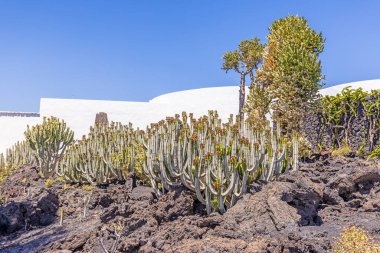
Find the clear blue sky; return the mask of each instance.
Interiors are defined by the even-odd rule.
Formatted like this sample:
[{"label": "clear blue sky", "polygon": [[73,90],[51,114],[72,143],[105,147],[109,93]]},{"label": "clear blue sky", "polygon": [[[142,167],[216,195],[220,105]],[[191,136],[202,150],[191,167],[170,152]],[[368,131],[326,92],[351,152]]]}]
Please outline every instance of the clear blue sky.
[{"label": "clear blue sky", "polygon": [[324,52],[321,57],[327,85],[331,85],[360,80],[380,78],[380,0],[318,0],[288,1],[280,0],[254,1],[228,0],[149,1],[139,0],[132,1],[40,0],[0,0],[0,111],[38,111],[40,97],[146,101],[163,93],[200,87],[237,85],[239,77],[233,73],[226,73],[221,70],[221,57],[225,51],[234,49],[239,41],[256,36],[264,40],[268,32],[267,28],[273,21],[289,14],[297,14],[308,19],[310,25],[318,31],[322,31],[327,39]]}]

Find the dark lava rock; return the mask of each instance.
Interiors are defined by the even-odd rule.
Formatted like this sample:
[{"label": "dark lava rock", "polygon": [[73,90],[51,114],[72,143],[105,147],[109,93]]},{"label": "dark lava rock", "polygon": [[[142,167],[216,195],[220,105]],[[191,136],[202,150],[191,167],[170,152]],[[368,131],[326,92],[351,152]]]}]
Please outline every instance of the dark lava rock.
[{"label": "dark lava rock", "polygon": [[58,200],[57,196],[51,193],[47,192],[43,192],[37,200],[32,199],[27,201],[20,202],[12,201],[1,206],[0,207],[0,234],[7,234],[12,233],[20,229],[24,228],[25,230],[31,226],[46,226],[50,224],[54,221],[56,217],[56,213],[58,209]]},{"label": "dark lava rock", "polygon": [[143,186],[138,186],[132,190],[130,197],[134,200],[146,200],[153,201],[154,197],[155,199],[155,194],[153,189],[151,187]]},{"label": "dark lava rock", "polygon": [[[38,178],[35,169],[25,166],[20,168],[0,186],[0,192],[8,198],[7,203],[0,206],[0,252],[103,252],[102,248],[119,252],[276,252],[330,252],[335,239],[343,228],[354,225],[364,227],[374,239],[380,241],[380,169],[378,165],[354,158],[331,158],[302,164],[299,170],[280,177],[279,181],[266,184],[257,183],[251,187],[251,193],[245,195],[223,215],[216,213],[206,216],[202,205],[196,200],[194,194],[183,188],[177,188],[158,199],[149,187],[141,185],[135,186],[132,177],[122,184],[113,184],[100,188],[94,187],[93,191],[86,191],[79,187],[63,189],[61,184],[54,184],[50,189],[44,189],[44,181]],[[59,225],[59,215],[57,211],[59,207],[64,209],[63,226]]]}]

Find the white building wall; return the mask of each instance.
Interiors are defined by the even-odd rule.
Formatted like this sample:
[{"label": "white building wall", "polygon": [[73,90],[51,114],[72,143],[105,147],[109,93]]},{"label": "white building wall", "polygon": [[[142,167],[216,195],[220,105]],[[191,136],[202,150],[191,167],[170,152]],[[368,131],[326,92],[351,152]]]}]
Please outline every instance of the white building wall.
[{"label": "white building wall", "polygon": [[0,153],[6,152],[6,148],[10,147],[18,141],[24,140],[24,133],[28,125],[34,125],[40,123],[40,118],[36,117],[0,117]]},{"label": "white building wall", "polygon": [[58,99],[42,98],[40,105],[40,113],[41,117],[45,117],[53,116],[64,119],[68,126],[75,131],[75,138],[80,138],[82,135],[87,134],[90,126],[94,124],[96,113],[101,112],[106,112],[108,116],[109,121],[121,122],[124,124],[132,123],[134,127],[144,129],[151,123],[158,122],[168,116],[173,116],[176,114],[181,114],[184,110],[188,113],[193,113],[195,117],[199,117],[208,113],[209,110],[217,110],[223,120],[227,120],[230,114],[238,111],[238,88],[234,87],[219,87],[215,88],[208,88],[177,92],[166,94],[155,98],[147,102],[133,102],[92,100],[66,99]]},{"label": "white building wall", "polygon": [[161,120],[163,115],[172,113],[173,109],[166,105],[153,105],[148,103],[140,102],[105,101],[95,100],[63,99],[53,99],[41,98],[40,111],[41,117],[45,117],[54,116],[64,120],[70,128],[74,130],[75,134],[75,138],[81,138],[82,135],[87,134],[90,126],[94,124],[96,114],[99,112],[103,112],[107,113],[109,121],[121,122],[125,124],[132,122],[135,127],[145,128],[150,119],[152,122]]},{"label": "white building wall", "polygon": [[344,84],[333,86],[323,89],[319,90],[322,95],[335,95],[340,92],[346,87],[350,87],[354,89],[361,88],[365,91],[370,91],[376,89],[380,89],[380,79],[377,79],[373,80],[369,80],[354,82]]},{"label": "white building wall", "polygon": [[[219,87],[195,89],[191,90],[170,93],[159,96],[149,101],[149,103],[158,104],[166,104],[172,107],[178,108],[177,113],[184,111],[188,112],[192,112],[197,117],[201,116],[205,114],[210,110],[217,110],[219,115],[222,119],[226,121],[231,114],[237,114],[238,112],[239,86],[228,86],[226,87]],[[248,94],[248,87],[246,90],[246,94]]]},{"label": "white building wall", "polygon": [[[42,98],[40,102],[40,112],[41,118],[31,117],[0,117],[0,153],[18,141],[23,139],[23,134],[28,124],[33,125],[41,122],[42,117],[54,116],[65,120],[70,128],[74,130],[76,138],[81,138],[82,135],[87,134],[89,128],[94,122],[96,113],[101,112],[106,112],[110,121],[122,122],[124,124],[133,123],[134,127],[138,127],[143,130],[148,124],[156,122],[168,116],[172,116],[177,113],[179,114],[183,111],[194,113],[194,117],[198,117],[207,114],[208,110],[217,110],[222,120],[226,121],[230,114],[236,114],[238,111],[238,86],[230,86],[226,87],[219,87],[196,89],[170,93],[159,96],[147,102],[106,101],[98,100],[62,99]],[[323,89],[319,92],[324,95],[334,95],[339,92],[345,87],[350,86],[353,88],[357,88],[361,87],[365,90],[380,89],[380,79],[344,84]]]}]

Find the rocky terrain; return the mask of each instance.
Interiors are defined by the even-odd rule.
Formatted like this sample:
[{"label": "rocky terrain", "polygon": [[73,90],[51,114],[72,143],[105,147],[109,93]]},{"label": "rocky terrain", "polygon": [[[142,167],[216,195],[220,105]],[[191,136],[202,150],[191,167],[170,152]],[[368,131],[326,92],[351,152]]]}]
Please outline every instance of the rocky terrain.
[{"label": "rocky terrain", "polygon": [[329,158],[308,163],[303,163],[300,170],[281,177],[280,181],[267,184],[259,183],[251,187],[250,191],[223,215],[217,213],[207,216],[202,206],[189,191],[179,188],[158,199],[149,187],[134,184],[133,177],[122,183],[93,188],[67,186],[61,182],[56,182],[50,187],[45,187],[45,181],[39,177],[36,168],[25,166],[19,169],[0,186],[0,193],[2,204],[0,208],[0,252],[6,253],[25,252],[152,252],[331,252],[332,245],[343,228],[353,225],[364,227],[375,240],[380,240],[380,165],[355,158]]}]

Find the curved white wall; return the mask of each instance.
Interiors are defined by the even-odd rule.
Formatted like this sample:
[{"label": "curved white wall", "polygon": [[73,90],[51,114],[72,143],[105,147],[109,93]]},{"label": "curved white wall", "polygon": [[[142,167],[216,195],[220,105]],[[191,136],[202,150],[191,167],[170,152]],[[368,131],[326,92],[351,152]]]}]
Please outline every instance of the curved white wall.
[{"label": "curved white wall", "polygon": [[[216,87],[188,90],[170,93],[159,96],[147,102],[106,101],[98,100],[60,99],[42,98],[40,102],[40,113],[41,117],[47,116],[54,116],[65,120],[70,128],[74,130],[76,139],[87,133],[89,128],[94,122],[96,113],[101,112],[107,112],[109,121],[118,121],[126,124],[130,121],[135,127],[144,128],[150,123],[159,121],[167,116],[172,116],[177,113],[180,114],[182,111],[191,112],[197,117],[207,114],[208,110],[217,110],[222,120],[227,120],[230,114],[236,114],[238,111],[238,86],[229,86],[225,87]],[[23,139],[23,134],[28,124],[33,125],[41,122],[41,118],[31,117],[0,117],[0,152],[4,152],[5,150],[16,142]],[[365,90],[380,89],[380,80],[375,80],[363,81],[345,84],[322,89],[320,93],[324,95],[334,95],[339,92],[345,87],[350,86],[354,88],[362,87]]]},{"label": "curved white wall", "polygon": [[121,122],[125,124],[132,122],[135,127],[145,128],[147,124],[161,120],[163,115],[171,115],[175,113],[175,108],[165,105],[156,105],[145,102],[132,102],[114,101],[92,100],[66,99],[55,99],[41,98],[40,111],[41,117],[47,116],[45,117],[53,116],[64,119],[69,127],[74,130],[76,138],[80,138],[82,135],[87,134],[90,126],[94,124],[96,112],[106,112],[109,121]]},{"label": "curved white wall", "polygon": [[135,128],[145,129],[147,125],[163,119],[167,116],[174,116],[174,114],[180,114],[184,111],[193,113],[195,117],[199,117],[208,113],[209,110],[217,110],[223,120],[227,120],[230,114],[238,111],[238,89],[235,87],[217,87],[213,88],[208,88],[176,92],[160,96],[153,99],[148,102],[133,102],[113,101],[91,100],[65,99],[54,99],[42,98],[40,105],[40,113],[41,117],[48,116],[54,116],[65,120],[68,126],[75,131],[75,137],[79,138],[83,135],[88,133],[88,129],[94,122],[96,113],[101,112],[106,112],[108,116],[108,121],[114,121],[121,122],[125,124],[131,122]]},{"label": "curved white wall", "polygon": [[380,89],[380,79],[377,79],[373,80],[369,80],[354,82],[338,85],[333,86],[319,90],[322,95],[334,95],[340,92],[343,88],[348,87],[350,87],[354,89],[361,88],[366,91],[370,91],[376,89]]}]

